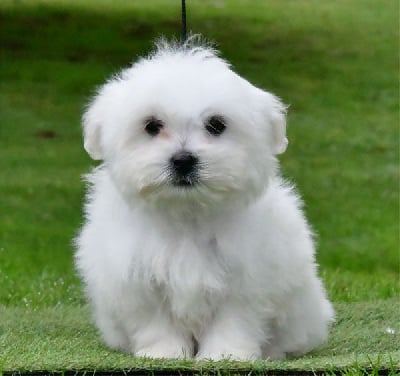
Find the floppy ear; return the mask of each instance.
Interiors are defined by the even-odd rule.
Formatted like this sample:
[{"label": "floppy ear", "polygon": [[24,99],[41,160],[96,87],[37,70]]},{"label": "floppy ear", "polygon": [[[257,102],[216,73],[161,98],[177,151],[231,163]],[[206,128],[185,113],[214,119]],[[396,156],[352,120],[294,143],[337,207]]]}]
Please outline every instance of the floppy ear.
[{"label": "floppy ear", "polygon": [[288,140],[286,137],[286,118],[287,108],[280,100],[280,99],[270,94],[269,120],[271,128],[271,144],[272,150],[274,154],[281,154],[285,152],[288,144]]},{"label": "floppy ear", "polygon": [[83,127],[84,147],[85,149],[92,159],[97,160],[103,159],[102,140],[102,123],[104,120],[104,101],[101,94],[98,94],[90,104],[87,109],[83,116],[82,123],[83,121]]}]

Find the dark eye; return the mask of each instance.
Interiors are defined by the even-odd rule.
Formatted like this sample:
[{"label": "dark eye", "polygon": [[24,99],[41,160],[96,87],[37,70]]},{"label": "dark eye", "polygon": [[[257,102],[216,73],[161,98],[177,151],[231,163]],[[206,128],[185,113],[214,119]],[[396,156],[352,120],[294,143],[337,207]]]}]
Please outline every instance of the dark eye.
[{"label": "dark eye", "polygon": [[160,131],[163,127],[163,123],[159,120],[154,118],[149,118],[145,123],[145,130],[149,135],[154,136],[158,135]]},{"label": "dark eye", "polygon": [[212,135],[214,136],[218,136],[222,134],[226,128],[225,121],[225,120],[222,116],[214,115],[216,116],[211,116],[207,121],[205,125],[206,130]]}]

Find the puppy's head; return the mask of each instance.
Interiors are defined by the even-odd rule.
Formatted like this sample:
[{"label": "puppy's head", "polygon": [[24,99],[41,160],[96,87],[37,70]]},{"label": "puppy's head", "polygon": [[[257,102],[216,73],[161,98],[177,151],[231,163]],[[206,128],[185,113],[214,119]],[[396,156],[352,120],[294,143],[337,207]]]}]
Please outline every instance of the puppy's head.
[{"label": "puppy's head", "polygon": [[89,106],[83,118],[85,148],[92,158],[103,160],[119,190],[129,199],[158,200],[188,200],[206,205],[254,197],[264,189],[275,168],[275,155],[285,151],[287,143],[285,132],[285,107],[275,96],[257,88],[233,72],[227,63],[217,56],[214,50],[207,47],[185,45],[179,46],[163,43],[151,56],[136,63],[105,84]]}]

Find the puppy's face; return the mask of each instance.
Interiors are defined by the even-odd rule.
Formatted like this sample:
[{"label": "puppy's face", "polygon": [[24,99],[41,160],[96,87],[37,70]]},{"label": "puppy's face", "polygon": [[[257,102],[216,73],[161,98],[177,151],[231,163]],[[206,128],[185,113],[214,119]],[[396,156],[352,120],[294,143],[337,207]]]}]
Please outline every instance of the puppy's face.
[{"label": "puppy's face", "polygon": [[207,49],[198,48],[193,50],[161,51],[149,59],[140,61],[125,71],[118,77],[104,85],[84,116],[85,148],[94,159],[103,159],[118,189],[129,199],[139,198],[150,201],[165,200],[188,200],[198,202],[204,206],[241,197],[247,200],[263,190],[274,168],[274,155],[283,152],[286,147],[284,108],[277,98],[253,86],[230,70],[229,66]]}]

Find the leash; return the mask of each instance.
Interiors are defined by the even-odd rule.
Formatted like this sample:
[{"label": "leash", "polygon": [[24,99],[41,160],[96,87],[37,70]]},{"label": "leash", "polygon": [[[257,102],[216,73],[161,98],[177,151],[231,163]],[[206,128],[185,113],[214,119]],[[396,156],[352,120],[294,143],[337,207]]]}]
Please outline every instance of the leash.
[{"label": "leash", "polygon": [[181,7],[182,11],[181,15],[182,23],[182,37],[181,35],[182,40],[181,41],[183,45],[186,43],[187,39],[187,28],[186,9],[186,2],[187,1],[183,0],[181,2]]}]

